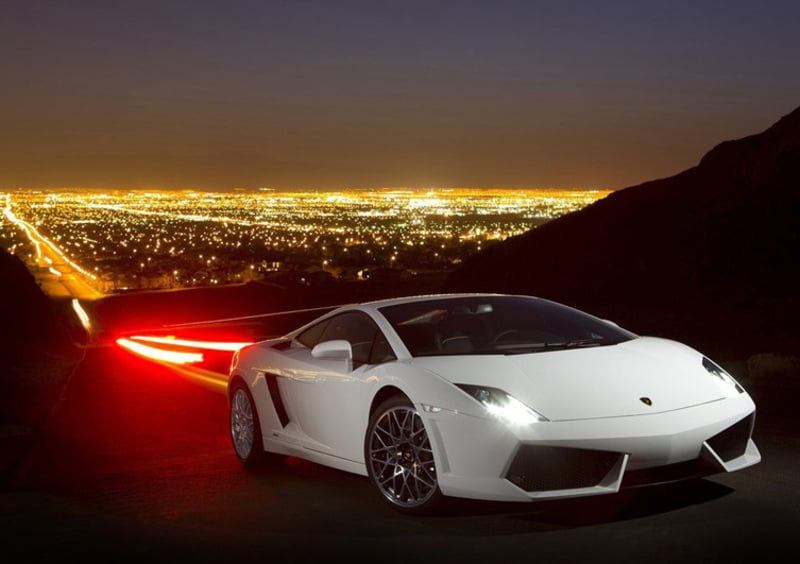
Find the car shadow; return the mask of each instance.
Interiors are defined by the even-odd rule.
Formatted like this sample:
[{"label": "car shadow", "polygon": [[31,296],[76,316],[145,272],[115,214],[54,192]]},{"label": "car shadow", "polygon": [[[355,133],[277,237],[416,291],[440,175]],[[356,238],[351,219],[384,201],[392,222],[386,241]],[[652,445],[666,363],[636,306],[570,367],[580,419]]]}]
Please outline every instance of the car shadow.
[{"label": "car shadow", "polygon": [[393,534],[402,536],[405,529],[408,534],[444,534],[456,536],[525,534],[530,532],[569,529],[640,519],[681,510],[693,506],[709,503],[733,493],[734,489],[708,478],[626,489],[614,494],[557,500],[526,502],[500,502],[447,497],[434,514],[422,516],[400,514],[380,499],[366,477],[351,474],[292,457],[282,460],[278,457],[247,469],[261,476],[265,487],[300,488],[317,500],[326,499],[334,513],[347,511],[353,520],[368,519],[374,527],[380,528],[381,523],[392,524]]},{"label": "car shadow", "polygon": [[530,524],[537,524],[546,529],[574,528],[636,519],[683,509],[690,506],[708,503],[728,495],[735,490],[729,487],[709,479],[697,479],[688,481],[628,489],[615,494],[528,503],[500,502],[490,502],[448,498],[438,517],[493,516]]}]

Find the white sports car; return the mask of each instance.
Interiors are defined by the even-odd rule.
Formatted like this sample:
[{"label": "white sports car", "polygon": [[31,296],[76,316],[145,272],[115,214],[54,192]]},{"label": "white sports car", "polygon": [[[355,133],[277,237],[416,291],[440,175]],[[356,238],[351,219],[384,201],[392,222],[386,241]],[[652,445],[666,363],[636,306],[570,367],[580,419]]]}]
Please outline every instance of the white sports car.
[{"label": "white sports car", "polygon": [[672,340],[635,335],[613,323],[545,299],[521,295],[455,294],[403,298],[339,307],[283,337],[252,344],[234,355],[228,386],[232,443],[237,456],[247,464],[266,457],[293,456],[369,477],[382,498],[401,513],[428,513],[446,496],[488,500],[527,501],[613,493],[624,487],[660,483],[742,469],[761,461],[752,437],[756,405],[739,384],[723,369],[698,351]]}]

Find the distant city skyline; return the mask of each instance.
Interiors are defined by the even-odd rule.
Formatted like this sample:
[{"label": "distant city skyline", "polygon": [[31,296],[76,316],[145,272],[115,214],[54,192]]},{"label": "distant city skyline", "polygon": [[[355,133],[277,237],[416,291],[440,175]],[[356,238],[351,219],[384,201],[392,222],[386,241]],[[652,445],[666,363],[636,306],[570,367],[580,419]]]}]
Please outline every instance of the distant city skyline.
[{"label": "distant city skyline", "polygon": [[8,0],[0,20],[0,129],[0,191],[27,188],[185,189],[224,191],[235,189],[324,190],[431,187],[617,189],[677,173],[696,164],[718,142],[759,133],[800,105],[800,42],[797,38],[800,4],[794,1],[586,2],[475,0],[423,2],[231,0],[107,1]]},{"label": "distant city skyline", "polygon": [[482,247],[525,232],[558,217],[576,211],[608,195],[606,191],[473,190],[345,192],[243,192],[231,193],[191,191],[14,191],[2,195],[3,210],[0,225],[0,246],[23,259],[40,279],[60,281],[54,286],[60,291],[81,282],[79,293],[168,288],[240,283],[260,279],[306,284],[311,276],[324,279],[366,280],[376,271],[390,271],[393,276],[446,271]]}]

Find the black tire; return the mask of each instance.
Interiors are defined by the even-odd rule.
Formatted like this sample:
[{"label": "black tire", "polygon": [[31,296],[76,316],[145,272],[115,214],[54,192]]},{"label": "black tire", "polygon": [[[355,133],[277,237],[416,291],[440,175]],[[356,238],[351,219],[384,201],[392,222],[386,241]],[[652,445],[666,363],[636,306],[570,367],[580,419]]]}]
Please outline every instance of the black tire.
[{"label": "black tire", "polygon": [[232,444],[237,457],[246,465],[253,466],[265,458],[260,424],[256,407],[249,389],[241,380],[233,380],[229,394],[229,419]]},{"label": "black tire", "polygon": [[380,404],[371,416],[364,442],[364,451],[367,473],[373,485],[390,506],[401,513],[417,515],[431,514],[440,506],[443,496],[438,485],[435,463],[429,438],[419,413],[407,397],[399,395],[389,398]]}]

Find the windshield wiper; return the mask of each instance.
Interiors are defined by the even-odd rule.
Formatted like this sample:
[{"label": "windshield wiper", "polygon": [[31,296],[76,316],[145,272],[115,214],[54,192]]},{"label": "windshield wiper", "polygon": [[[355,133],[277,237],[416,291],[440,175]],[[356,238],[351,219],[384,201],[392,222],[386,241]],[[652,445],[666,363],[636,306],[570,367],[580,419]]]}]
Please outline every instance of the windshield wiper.
[{"label": "windshield wiper", "polygon": [[507,355],[521,354],[535,352],[541,352],[600,346],[608,344],[606,339],[602,337],[578,339],[575,340],[552,342],[536,342],[522,343],[504,344],[500,346],[496,346],[495,349]]},{"label": "windshield wiper", "polygon": [[524,351],[539,352],[577,348],[581,348],[599,346],[605,343],[603,338],[587,338],[567,341],[549,342],[527,343],[507,346],[503,346],[502,350],[516,353]]},{"label": "windshield wiper", "polygon": [[598,346],[604,344],[605,339],[601,337],[593,337],[595,338],[590,338],[567,341],[562,343],[550,343],[550,345],[554,347],[567,348],[578,348]]}]

